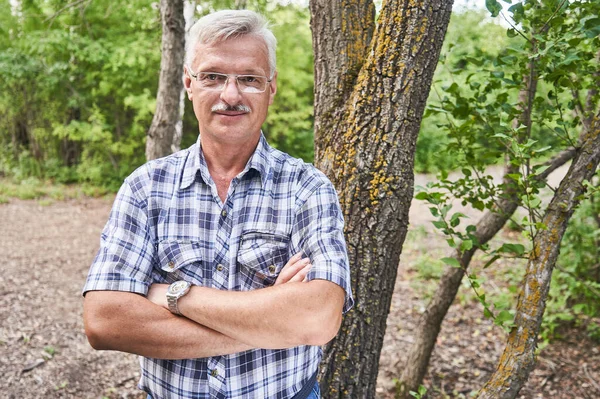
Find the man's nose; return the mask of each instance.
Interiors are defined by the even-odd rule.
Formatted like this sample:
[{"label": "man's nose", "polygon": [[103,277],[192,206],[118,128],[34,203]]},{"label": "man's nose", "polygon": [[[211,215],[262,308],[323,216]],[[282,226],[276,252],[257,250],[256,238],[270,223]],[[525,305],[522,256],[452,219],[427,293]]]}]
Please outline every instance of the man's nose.
[{"label": "man's nose", "polygon": [[237,84],[237,78],[229,76],[221,92],[220,98],[225,102],[231,105],[235,105],[241,102],[242,96]]}]

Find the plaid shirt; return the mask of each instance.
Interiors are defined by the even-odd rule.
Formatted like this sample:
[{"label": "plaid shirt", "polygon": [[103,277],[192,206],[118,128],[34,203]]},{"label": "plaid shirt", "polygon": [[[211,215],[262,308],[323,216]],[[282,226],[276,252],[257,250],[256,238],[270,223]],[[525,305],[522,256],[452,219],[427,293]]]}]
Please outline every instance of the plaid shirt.
[{"label": "plaid shirt", "polygon": [[[271,286],[286,262],[294,254],[300,252],[309,257],[313,266],[307,280],[324,279],[340,285],[346,292],[344,313],[352,306],[349,268],[343,232],[343,220],[335,190],[325,175],[312,166],[270,147],[262,135],[257,148],[242,172],[232,180],[224,205],[219,197],[198,143],[183,151],[145,164],[126,179],[117,196],[108,221],[102,233],[100,249],[91,267],[84,290],[111,290],[132,292],[146,295],[151,283],[169,283],[184,279],[195,285],[225,290],[244,291]],[[160,360],[140,357],[142,374],[139,386],[155,398],[291,398],[316,371],[322,355],[321,347],[301,346],[295,348],[276,350],[257,349],[235,354],[187,360]]]}]

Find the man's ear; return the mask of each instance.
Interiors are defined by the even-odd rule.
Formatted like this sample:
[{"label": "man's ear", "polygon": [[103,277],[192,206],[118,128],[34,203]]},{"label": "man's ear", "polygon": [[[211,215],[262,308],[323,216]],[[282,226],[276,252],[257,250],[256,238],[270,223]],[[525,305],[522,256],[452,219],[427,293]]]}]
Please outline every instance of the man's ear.
[{"label": "man's ear", "polygon": [[184,87],[187,93],[189,101],[190,100],[191,101],[193,96],[192,93],[192,87],[191,89],[192,81],[191,72],[188,67],[184,65],[184,75],[183,79]]},{"label": "man's ear", "polygon": [[272,105],[273,102],[277,91],[277,71],[275,71],[271,80],[268,87],[269,93],[269,105]]}]

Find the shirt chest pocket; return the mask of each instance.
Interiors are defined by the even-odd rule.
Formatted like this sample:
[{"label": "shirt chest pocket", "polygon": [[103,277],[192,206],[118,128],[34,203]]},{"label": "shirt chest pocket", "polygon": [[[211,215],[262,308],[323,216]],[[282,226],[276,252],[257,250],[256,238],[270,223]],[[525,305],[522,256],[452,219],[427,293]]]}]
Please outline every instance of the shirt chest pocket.
[{"label": "shirt chest pocket", "polygon": [[242,235],[237,256],[237,260],[244,279],[243,285],[249,285],[253,288],[260,288],[273,285],[277,278],[281,270],[289,258],[289,246],[290,240],[288,236],[271,232],[249,231]]},{"label": "shirt chest pocket", "polygon": [[180,280],[185,280],[195,285],[201,285],[203,277],[203,267],[202,251],[199,243],[195,242],[175,241],[161,241],[158,245],[158,252],[159,266],[167,283],[171,283]]}]

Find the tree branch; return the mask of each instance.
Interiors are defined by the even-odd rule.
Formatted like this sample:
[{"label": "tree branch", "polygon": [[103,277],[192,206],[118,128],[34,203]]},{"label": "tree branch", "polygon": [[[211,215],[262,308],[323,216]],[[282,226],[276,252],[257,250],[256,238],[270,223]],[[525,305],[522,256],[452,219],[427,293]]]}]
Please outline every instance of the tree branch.
[{"label": "tree branch", "polygon": [[93,0],[77,0],[64,6],[52,15],[45,19],[44,22],[46,22],[50,21],[50,25],[49,26],[51,27],[53,23],[55,18],[56,18],[65,11],[69,9],[77,6],[81,4],[86,2],[89,4]]},{"label": "tree branch", "polygon": [[583,183],[594,175],[600,161],[600,111],[592,121],[592,128],[581,137],[582,145],[562,182],[547,208],[543,221],[546,229],[540,230],[534,239],[533,246],[518,301],[514,327],[509,336],[507,344],[499,362],[497,369],[479,393],[477,399],[514,399],[527,379],[535,363],[535,354],[537,339],[541,324],[553,269],[555,267],[561,242],[572,214],[579,203],[579,199],[586,189]]}]

